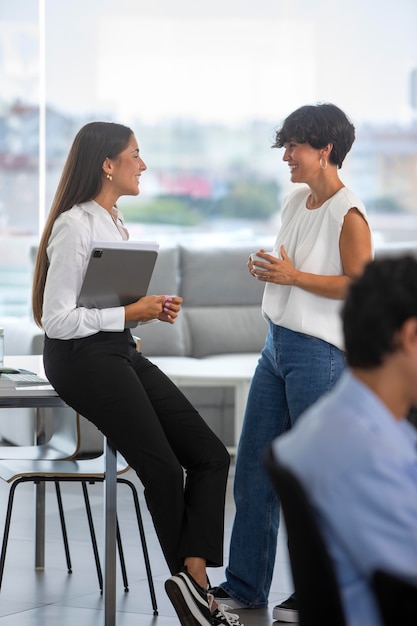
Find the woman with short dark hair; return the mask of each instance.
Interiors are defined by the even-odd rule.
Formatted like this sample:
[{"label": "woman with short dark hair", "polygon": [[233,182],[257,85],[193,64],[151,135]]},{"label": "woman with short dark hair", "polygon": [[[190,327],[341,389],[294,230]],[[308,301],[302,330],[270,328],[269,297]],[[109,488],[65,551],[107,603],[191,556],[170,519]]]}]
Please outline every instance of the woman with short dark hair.
[{"label": "woman with short dark hair", "polygon": [[[360,274],[365,264],[372,256],[371,236],[363,203],[340,179],[338,173],[355,137],[354,125],[336,105],[326,104],[302,106],[288,116],[276,134],[275,147],[284,148],[283,160],[289,164],[291,182],[298,184],[296,189],[283,199],[281,214],[282,225],[272,252],[257,251],[257,260],[248,259],[248,268],[254,278],[265,283],[262,309],[269,326],[267,338],[251,384],[238,451],[235,476],[235,492],[236,513],[231,540],[229,562],[226,572],[226,582],[211,591],[216,599],[234,608],[256,608],[266,606],[274,568],[279,520],[279,504],[264,470],[262,461],[264,450],[276,437],[290,428],[300,414],[335,384],[345,367],[339,310],[351,280]],[[274,609],[273,619],[284,621],[298,621],[297,599],[293,596]]]}]

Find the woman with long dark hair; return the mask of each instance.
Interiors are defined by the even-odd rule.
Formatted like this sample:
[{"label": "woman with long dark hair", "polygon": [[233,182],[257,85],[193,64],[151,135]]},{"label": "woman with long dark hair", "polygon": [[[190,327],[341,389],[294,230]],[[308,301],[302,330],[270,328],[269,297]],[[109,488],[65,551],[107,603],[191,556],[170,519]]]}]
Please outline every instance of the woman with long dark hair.
[{"label": "woman with long dark hair", "polygon": [[83,127],[76,136],[64,168],[39,246],[33,284],[33,319],[45,330],[44,365],[47,378],[65,402],[96,425],[122,454],[143,483],[147,502],[162,549],[172,576],[166,582],[166,590],[183,625],[239,624],[237,617],[216,606],[208,596],[206,566],[219,567],[223,561],[224,502],[229,462],[229,456],[224,446],[181,392],[161,371],[139,352],[126,323],[154,320],[173,324],[180,310],[182,299],[174,296],[150,295],[126,306],[98,309],[78,306],[77,302],[93,241],[125,241],[129,237],[116,204],[121,195],[138,195],[140,176],[146,170],[134,133],[124,125],[102,122],[93,122]]}]

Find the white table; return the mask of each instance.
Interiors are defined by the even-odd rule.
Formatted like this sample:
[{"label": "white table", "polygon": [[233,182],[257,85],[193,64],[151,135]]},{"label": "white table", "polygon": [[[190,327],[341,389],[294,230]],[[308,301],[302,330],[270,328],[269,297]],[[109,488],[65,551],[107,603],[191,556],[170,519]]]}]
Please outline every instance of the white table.
[{"label": "white table", "polygon": [[189,357],[148,357],[155,364],[178,386],[217,387],[234,387],[235,395],[234,426],[234,445],[228,448],[231,454],[235,454],[240,435],[250,384],[260,355],[242,353],[232,355],[228,354],[211,356],[200,359]]},{"label": "white table", "polygon": [[[104,581],[104,626],[115,626],[116,622],[116,522],[117,490],[117,462],[115,449],[106,440],[105,453],[105,489],[104,496],[105,556]],[[65,402],[61,399],[51,386],[40,386],[36,387],[0,387],[0,408],[33,407],[39,412],[43,407],[66,406]],[[38,570],[44,568],[45,520],[45,482],[35,486],[36,491],[35,532],[35,566]],[[33,355],[29,356],[11,356],[5,357],[4,367],[27,369],[44,377],[42,356]]]}]

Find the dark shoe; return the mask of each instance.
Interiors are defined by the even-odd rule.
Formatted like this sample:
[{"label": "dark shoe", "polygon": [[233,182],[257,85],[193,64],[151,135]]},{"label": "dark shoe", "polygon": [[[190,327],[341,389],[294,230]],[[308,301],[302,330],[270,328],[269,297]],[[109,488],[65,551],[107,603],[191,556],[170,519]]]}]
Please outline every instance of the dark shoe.
[{"label": "dark shoe", "polygon": [[220,604],[212,613],[212,626],[244,626],[244,624],[241,624],[239,620],[240,620],[239,615],[229,612],[228,609],[232,608],[224,604]]},{"label": "dark shoe", "polygon": [[211,594],[218,605],[224,604],[233,609],[241,609],[250,608],[229,596],[225,590],[222,587],[218,586],[209,589],[209,594]]},{"label": "dark shoe", "polygon": [[209,607],[207,590],[200,586],[185,569],[168,579],[165,583],[165,589],[175,609],[182,626],[212,626],[212,616]]},{"label": "dark shoe", "polygon": [[298,605],[296,597],[294,592],[290,597],[280,604],[274,607],[273,612],[273,619],[277,621],[295,623],[299,623],[298,609]]}]

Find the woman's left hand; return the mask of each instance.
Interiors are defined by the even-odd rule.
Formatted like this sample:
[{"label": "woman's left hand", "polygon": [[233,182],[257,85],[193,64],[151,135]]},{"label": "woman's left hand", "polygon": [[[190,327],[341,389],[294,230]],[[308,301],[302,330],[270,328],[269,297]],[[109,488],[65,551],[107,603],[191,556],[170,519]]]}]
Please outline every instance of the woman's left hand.
[{"label": "woman's left hand", "polygon": [[183,298],[176,296],[166,296],[164,303],[162,312],[158,316],[159,321],[167,322],[173,324],[179,313],[181,308],[181,303],[183,302]]},{"label": "woman's left hand", "polygon": [[280,252],[282,258],[270,257],[271,263],[267,271],[259,272],[256,274],[256,278],[264,282],[280,284],[281,285],[293,285],[295,280],[296,271],[291,260],[287,254],[284,245],[281,245]]}]

